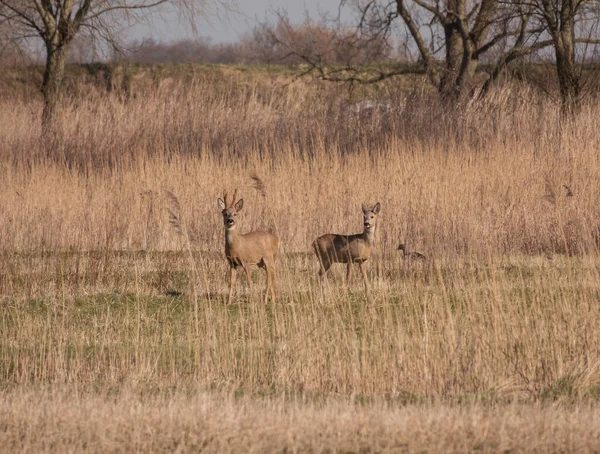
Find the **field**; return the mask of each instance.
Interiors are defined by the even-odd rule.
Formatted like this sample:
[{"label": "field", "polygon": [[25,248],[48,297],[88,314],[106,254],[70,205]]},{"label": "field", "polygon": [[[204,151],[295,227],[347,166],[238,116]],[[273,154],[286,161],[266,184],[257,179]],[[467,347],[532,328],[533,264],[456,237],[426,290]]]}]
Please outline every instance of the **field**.
[{"label": "field", "polygon": [[[129,74],[126,90],[116,77],[109,93],[92,80],[70,85],[71,97],[63,107],[52,135],[40,135],[40,99],[13,94],[0,99],[0,331],[0,443],[8,452],[110,451],[498,452],[597,451],[600,441],[600,210],[599,103],[588,98],[575,118],[563,119],[553,98],[522,83],[505,81],[486,99],[464,106],[441,105],[419,77],[354,89],[291,77],[276,70],[214,67],[182,76]],[[277,301],[263,304],[264,270],[254,269],[252,290],[241,277],[233,304],[225,305],[228,289],[222,220],[216,199],[237,187],[244,199],[239,229],[274,228],[281,238]],[[376,252],[369,265],[370,290],[366,294],[357,272],[348,285],[341,264],[321,283],[310,242],[322,233],[355,233],[362,230],[361,203],[381,203]],[[424,262],[404,261],[396,246],[402,242],[427,256]]]}]

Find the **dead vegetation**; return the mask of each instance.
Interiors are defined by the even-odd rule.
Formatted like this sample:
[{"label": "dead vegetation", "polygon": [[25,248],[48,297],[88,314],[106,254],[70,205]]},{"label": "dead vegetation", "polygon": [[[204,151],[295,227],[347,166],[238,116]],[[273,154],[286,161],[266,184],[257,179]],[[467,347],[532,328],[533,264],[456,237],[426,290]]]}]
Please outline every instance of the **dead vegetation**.
[{"label": "dead vegetation", "polygon": [[[343,98],[336,87],[300,82],[283,87],[265,82],[213,87],[202,80],[125,101],[115,94],[95,99],[76,99],[62,107],[58,133],[42,142],[38,125],[39,101],[0,101],[0,298],[1,308],[0,375],[1,441],[13,451],[208,450],[253,446],[258,450],[304,450],[553,451],[588,450],[597,445],[599,372],[600,272],[596,241],[599,221],[598,103],[588,103],[573,122],[560,119],[560,107],[521,85],[508,86],[451,117],[425,93],[415,95],[383,84],[379,90],[352,94],[382,99],[402,107],[359,117],[348,112],[356,98]],[[264,304],[258,290],[264,286],[264,272],[250,275],[260,285],[242,289],[228,307],[222,219],[214,204],[224,186],[240,188],[252,210],[245,214],[243,227],[249,231],[276,225],[283,249],[278,260],[277,302]],[[380,201],[383,206],[369,275],[372,301],[367,301],[359,281],[347,286],[338,271],[326,286],[317,279],[318,263],[309,246],[322,232],[352,233],[362,228],[355,209],[365,200]],[[410,250],[427,251],[428,262],[408,267],[396,249],[398,238],[410,238]]]}]

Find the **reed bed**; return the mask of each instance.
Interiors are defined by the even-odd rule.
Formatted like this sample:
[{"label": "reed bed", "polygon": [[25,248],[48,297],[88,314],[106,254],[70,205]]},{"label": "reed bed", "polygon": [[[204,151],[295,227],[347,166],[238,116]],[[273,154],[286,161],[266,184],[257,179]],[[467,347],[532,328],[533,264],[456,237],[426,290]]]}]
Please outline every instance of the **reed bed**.
[{"label": "reed bed", "polygon": [[[38,100],[0,100],[0,281],[1,321],[0,366],[1,396],[0,439],[13,450],[237,450],[247,446],[250,450],[497,451],[553,451],[592,450],[597,444],[598,394],[600,390],[600,312],[598,103],[587,102],[575,118],[563,119],[552,100],[521,84],[506,84],[482,101],[463,106],[442,105],[414,80],[401,89],[391,83],[349,95],[339,87],[301,81],[286,85],[260,79],[250,82],[229,78],[225,84],[214,80],[164,81],[151,91],[103,94],[84,87],[64,104],[53,134],[40,137]],[[236,187],[245,201],[238,222],[242,231],[271,226],[280,236],[277,303],[261,304],[264,273],[255,270],[253,291],[239,281],[235,302],[228,307],[222,224],[216,198]],[[377,251],[369,266],[371,289],[368,299],[360,281],[345,283],[341,267],[322,283],[309,245],[319,234],[361,232],[361,203],[381,203]],[[403,261],[398,242],[428,256],[425,262]]]},{"label": "reed bed", "polygon": [[500,406],[464,405],[409,405],[392,407],[382,402],[360,405],[332,400],[317,405],[279,399],[269,400],[198,393],[193,395],[147,396],[126,393],[111,397],[82,395],[61,390],[50,392],[29,392],[10,396],[3,409],[3,426],[9,429],[0,433],[3,449],[24,452],[44,452],[68,449],[80,452],[134,451],[155,452],[279,452],[284,451],[309,452],[535,452],[594,452],[600,440],[598,409],[592,406],[532,405],[513,404]]}]

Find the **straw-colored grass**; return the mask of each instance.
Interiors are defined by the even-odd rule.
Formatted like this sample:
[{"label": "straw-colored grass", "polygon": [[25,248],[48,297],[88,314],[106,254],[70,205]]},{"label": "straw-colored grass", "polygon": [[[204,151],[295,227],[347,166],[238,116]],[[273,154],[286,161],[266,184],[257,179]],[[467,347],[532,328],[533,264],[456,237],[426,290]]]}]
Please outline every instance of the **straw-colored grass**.
[{"label": "straw-colored grass", "polygon": [[144,396],[129,392],[111,396],[97,396],[59,390],[15,393],[9,395],[3,405],[0,438],[4,451],[33,452],[132,452],[205,452],[214,453],[263,452],[577,452],[596,452],[600,439],[600,412],[595,405],[518,404],[502,405],[419,405],[393,406],[379,401],[366,405],[331,400],[318,404],[282,399],[271,400],[204,393]]},{"label": "straw-colored grass", "polygon": [[[0,443],[12,451],[162,451],[166,450],[253,451],[589,451],[598,446],[600,371],[600,263],[597,252],[599,213],[598,104],[588,103],[575,120],[560,119],[556,104],[523,86],[505,86],[481,103],[461,107],[441,106],[427,96],[394,91],[390,84],[368,94],[395,104],[358,113],[337,87],[299,82],[286,86],[251,83],[222,85],[194,82],[159,86],[153,94],[125,99],[117,94],[80,96],[63,107],[54,136],[39,137],[39,103],[3,100],[0,104],[0,281],[1,308],[0,329]],[[238,220],[241,231],[273,227],[281,238],[277,304],[261,304],[265,274],[255,270],[253,291],[240,278],[234,304],[226,306],[227,287],[222,222],[216,199],[236,187],[245,201]],[[320,282],[310,244],[319,234],[361,232],[361,203],[382,203],[376,252],[368,268],[373,287],[368,298],[359,279],[346,285],[342,265],[334,265],[330,279]],[[405,262],[396,247],[401,242],[429,257],[422,263]]]}]

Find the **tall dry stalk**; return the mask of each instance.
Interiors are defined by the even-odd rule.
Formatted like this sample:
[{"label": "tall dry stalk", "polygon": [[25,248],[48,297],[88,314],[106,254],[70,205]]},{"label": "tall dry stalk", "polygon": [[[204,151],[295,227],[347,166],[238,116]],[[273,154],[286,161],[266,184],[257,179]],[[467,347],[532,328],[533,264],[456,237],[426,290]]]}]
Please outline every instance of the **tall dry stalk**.
[{"label": "tall dry stalk", "polygon": [[[182,219],[181,206],[176,195],[169,191],[165,192],[169,206],[166,208],[169,216],[169,222],[175,232],[179,235],[184,238],[186,251],[188,256],[188,263],[192,273],[192,282],[190,286],[190,302],[192,303],[194,311],[195,331],[197,342],[200,342],[200,331],[198,311],[198,293],[196,287],[199,278],[192,251],[192,239]],[[206,285],[206,296],[210,304],[210,293],[208,285]],[[206,273],[203,274],[206,278]]]},{"label": "tall dry stalk", "polygon": [[[513,85],[452,116],[423,96],[381,87],[386,97],[403,104],[401,109],[358,116],[336,87],[293,84],[283,89],[260,79],[237,85],[230,81],[196,80],[188,85],[173,79],[124,102],[117,96],[78,97],[63,110],[60,133],[43,149],[38,148],[39,131],[31,126],[39,106],[33,102],[0,102],[0,171],[0,277],[1,313],[0,378],[12,387],[65,383],[87,388],[126,385],[165,395],[171,389],[220,389],[226,392],[327,397],[411,399],[551,399],[555,396],[583,399],[593,395],[598,385],[599,264],[593,235],[599,219],[598,104],[585,105],[578,120],[557,134],[558,107],[527,87]],[[281,303],[264,306],[251,302],[226,308],[215,295],[225,294],[222,227],[214,202],[221,187],[248,187],[248,174],[268,213],[250,219],[274,225],[285,248],[279,259],[283,292]],[[362,228],[356,208],[365,200],[379,200],[384,207],[379,233],[381,268],[373,280],[374,304],[368,304],[358,286],[343,287],[339,272],[326,289],[316,279],[318,265],[309,248],[313,239],[323,232],[354,233]],[[400,238],[410,238],[410,248],[427,251],[434,268],[404,262],[396,249]],[[157,194],[168,187],[170,216],[148,207],[147,190]],[[190,279],[190,306],[163,290],[183,285]],[[560,188],[576,181],[571,198]]]}]

